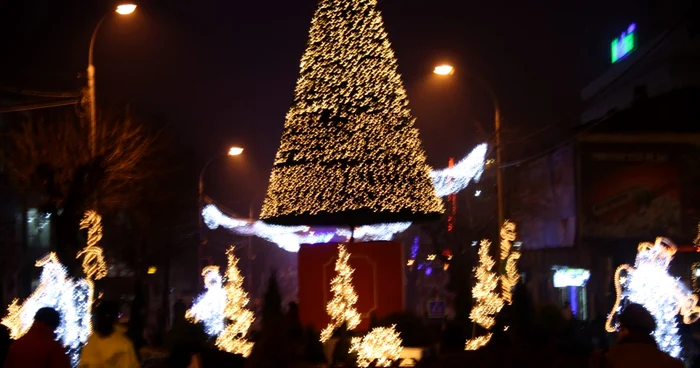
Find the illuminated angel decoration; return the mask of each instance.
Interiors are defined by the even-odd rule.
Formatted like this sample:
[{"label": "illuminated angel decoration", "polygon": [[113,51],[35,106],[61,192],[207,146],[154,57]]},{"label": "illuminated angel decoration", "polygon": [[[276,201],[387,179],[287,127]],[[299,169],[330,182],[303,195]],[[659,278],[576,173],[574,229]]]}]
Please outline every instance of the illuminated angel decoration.
[{"label": "illuminated angel decoration", "polygon": [[218,266],[207,266],[202,271],[202,275],[204,279],[205,292],[197,297],[191,309],[186,312],[186,318],[195,323],[203,323],[206,333],[211,336],[217,336],[224,331],[226,326],[225,311],[227,298],[225,289],[223,287],[223,279]]},{"label": "illuminated angel decoration", "polygon": [[606,331],[615,332],[619,326],[616,320],[624,307],[630,303],[637,303],[643,305],[655,318],[657,327],[653,335],[660,349],[674,357],[680,357],[682,350],[676,319],[677,314],[682,315],[684,324],[694,323],[700,316],[700,307],[697,306],[698,298],[677,278],[668,273],[669,264],[678,249],[669,239],[658,237],[654,244],[646,242],[639,244],[634,267],[626,264],[619,266],[615,273],[615,285],[617,296],[616,301],[606,323]]},{"label": "illuminated angel decoration", "polygon": [[11,338],[16,340],[27,332],[33,323],[35,314],[40,308],[49,307],[58,311],[62,316],[60,325],[56,331],[57,336],[69,353],[73,366],[77,366],[79,349],[86,342],[91,330],[90,305],[92,289],[89,280],[81,280],[75,281],[69,278],[66,269],[59,261],[55,253],[51,253],[36,262],[36,266],[43,268],[40,278],[40,284],[32,294],[21,304],[16,298],[8,308],[8,315],[0,322],[10,330]]}]

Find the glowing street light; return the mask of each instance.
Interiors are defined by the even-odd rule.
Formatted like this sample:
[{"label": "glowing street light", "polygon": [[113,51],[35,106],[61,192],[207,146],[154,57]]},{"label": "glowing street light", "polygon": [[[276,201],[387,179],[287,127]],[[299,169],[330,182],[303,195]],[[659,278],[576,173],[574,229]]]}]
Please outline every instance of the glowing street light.
[{"label": "glowing street light", "polygon": [[230,156],[236,156],[242,154],[242,153],[244,150],[243,148],[235,146],[231,146],[228,152],[229,157]]},{"label": "glowing street light", "polygon": [[137,7],[137,5],[133,4],[122,4],[117,6],[116,11],[118,14],[123,15],[127,15],[133,13]]},{"label": "glowing street light", "polygon": [[445,76],[454,74],[454,67],[450,65],[440,65],[435,67],[433,73],[439,75]]}]

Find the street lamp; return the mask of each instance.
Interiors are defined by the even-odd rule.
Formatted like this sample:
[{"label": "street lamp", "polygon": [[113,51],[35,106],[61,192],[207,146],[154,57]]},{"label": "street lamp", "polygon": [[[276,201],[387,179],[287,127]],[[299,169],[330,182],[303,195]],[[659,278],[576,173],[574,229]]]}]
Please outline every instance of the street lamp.
[{"label": "street lamp", "polygon": [[435,67],[433,72],[434,74],[441,75],[445,76],[454,74],[454,70],[453,66],[449,65],[440,65]]},{"label": "street lamp", "polygon": [[[97,24],[92,34],[89,49],[87,74],[88,80],[88,89],[90,104],[90,148],[92,157],[96,156],[96,108],[95,85],[95,69],[93,63],[93,54],[96,37],[101,25],[108,16],[113,12],[109,12],[102,17]],[[116,7],[115,12],[120,15],[128,15],[133,13],[137,6],[134,4],[121,4]]]},{"label": "street lamp", "polygon": [[[219,153],[208,160],[202,168],[199,175],[198,188],[198,233],[200,237],[200,245],[198,248],[198,268],[201,268],[201,263],[203,260],[203,249],[207,241],[203,234],[204,225],[202,212],[205,200],[204,193],[204,175],[208,167],[215,161],[222,158],[227,157],[239,156],[243,152],[243,148],[233,146],[225,153]],[[198,280],[202,281],[197,272],[197,274]]]},{"label": "street lamp", "polygon": [[[499,227],[504,223],[504,202],[503,193],[502,160],[501,127],[501,113],[498,101],[492,88],[484,80],[473,74],[467,75],[481,84],[489,93],[494,105],[494,118],[496,145],[496,157],[497,189],[498,215]],[[450,65],[444,64],[435,67],[433,73],[442,76],[454,75],[454,67]]]},{"label": "street lamp", "polygon": [[244,149],[239,147],[233,146],[229,148],[228,155],[231,156],[236,156],[242,154],[242,153]]}]

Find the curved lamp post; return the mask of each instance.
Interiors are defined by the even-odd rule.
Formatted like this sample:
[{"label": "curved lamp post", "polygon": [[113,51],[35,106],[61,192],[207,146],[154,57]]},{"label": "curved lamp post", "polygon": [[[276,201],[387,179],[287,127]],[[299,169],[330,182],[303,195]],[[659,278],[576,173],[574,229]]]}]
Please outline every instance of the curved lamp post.
[{"label": "curved lamp post", "polygon": [[[97,24],[92,34],[89,47],[87,74],[88,80],[88,88],[90,104],[90,136],[89,134],[91,155],[94,157],[96,154],[96,124],[97,116],[95,90],[95,69],[93,63],[93,56],[95,43],[97,34],[102,24],[107,17],[114,13],[110,12],[102,17]],[[133,13],[137,6],[134,4],[121,4],[116,7],[115,12],[120,15],[128,15]]]}]

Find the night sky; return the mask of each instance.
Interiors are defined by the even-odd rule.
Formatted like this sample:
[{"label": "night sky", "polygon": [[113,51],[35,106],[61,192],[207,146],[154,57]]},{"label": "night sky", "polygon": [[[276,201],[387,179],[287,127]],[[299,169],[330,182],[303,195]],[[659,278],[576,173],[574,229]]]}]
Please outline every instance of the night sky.
[{"label": "night sky", "polygon": [[[610,41],[635,21],[642,43],[674,23],[692,1],[688,0],[530,1],[380,0],[380,5],[431,165],[443,167],[450,156],[463,157],[477,142],[493,138],[491,107],[486,91],[468,79],[467,73],[474,73],[490,83],[499,98],[504,117],[504,131],[509,159],[516,159],[536,153],[570,135],[570,127],[578,122],[579,92],[584,85],[607,69]],[[183,149],[192,150],[200,165],[217,152],[234,143],[245,147],[245,153],[234,162],[213,164],[207,177],[209,195],[232,206],[263,194],[298,73],[299,66],[316,0],[232,1],[145,0],[133,16],[108,18],[99,32],[96,49],[97,91],[99,103],[129,102],[162,117],[181,138]],[[49,90],[75,90],[84,80],[76,77],[86,68],[89,38],[96,21],[116,3],[108,1],[64,0],[1,0],[0,5],[0,32],[1,38],[0,85]],[[457,73],[451,80],[439,80],[431,74],[433,65],[442,61],[456,65]],[[182,177],[196,186],[196,177]]]}]

